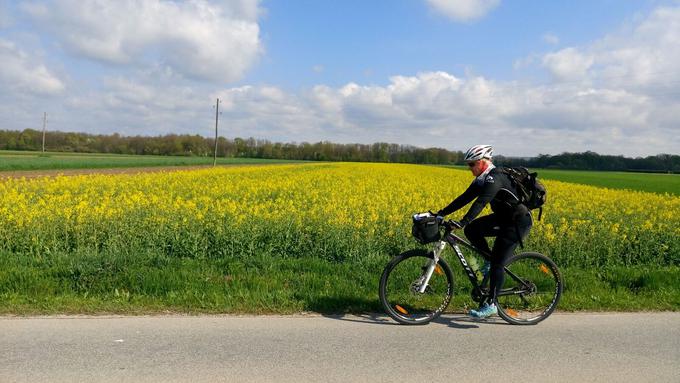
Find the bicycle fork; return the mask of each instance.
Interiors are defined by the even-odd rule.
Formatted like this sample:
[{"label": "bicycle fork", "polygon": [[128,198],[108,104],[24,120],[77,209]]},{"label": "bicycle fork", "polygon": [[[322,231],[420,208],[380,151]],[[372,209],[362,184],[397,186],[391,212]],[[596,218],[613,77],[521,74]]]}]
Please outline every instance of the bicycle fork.
[{"label": "bicycle fork", "polygon": [[418,290],[419,293],[424,293],[428,285],[434,271],[440,258],[441,253],[445,248],[447,243],[444,241],[439,241],[435,243],[433,250],[433,257],[428,263],[427,268],[423,277],[424,277],[420,286]]}]

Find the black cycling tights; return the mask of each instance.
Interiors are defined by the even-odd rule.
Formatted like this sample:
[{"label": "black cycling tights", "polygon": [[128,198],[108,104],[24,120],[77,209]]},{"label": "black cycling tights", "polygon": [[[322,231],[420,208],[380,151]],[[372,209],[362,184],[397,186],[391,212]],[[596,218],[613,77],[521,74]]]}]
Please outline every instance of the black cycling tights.
[{"label": "black cycling tights", "polygon": [[[532,216],[529,213],[519,218],[516,223],[510,222],[506,219],[501,219],[497,214],[491,214],[474,220],[465,227],[464,231],[466,236],[474,246],[486,252],[491,254],[490,282],[491,302],[495,302],[498,294],[503,286],[504,278],[504,273],[503,268],[508,259],[511,257],[520,240],[519,234],[523,239],[529,232],[532,225]],[[491,251],[485,237],[496,237],[492,250]]]}]

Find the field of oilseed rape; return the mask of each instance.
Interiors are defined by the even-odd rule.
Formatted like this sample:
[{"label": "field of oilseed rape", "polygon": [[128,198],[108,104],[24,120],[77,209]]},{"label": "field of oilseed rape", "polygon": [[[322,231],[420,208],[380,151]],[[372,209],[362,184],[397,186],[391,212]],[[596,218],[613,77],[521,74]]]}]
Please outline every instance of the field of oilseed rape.
[{"label": "field of oilseed rape", "polygon": [[[410,236],[410,214],[443,207],[468,186],[472,178],[469,172],[449,168],[412,165],[337,163],[243,167],[129,175],[98,175],[0,180],[0,312],[154,312],[162,310],[212,312],[378,311],[377,284],[382,268],[393,254],[418,246]],[[680,301],[680,197],[545,181],[550,196],[541,221],[536,221],[524,249],[542,252],[552,257],[563,270],[567,287],[560,309],[679,309]],[[471,303],[467,291],[467,281],[460,275],[452,311]],[[458,270],[457,260],[449,253],[449,262]],[[466,209],[450,216],[461,218]]]}]

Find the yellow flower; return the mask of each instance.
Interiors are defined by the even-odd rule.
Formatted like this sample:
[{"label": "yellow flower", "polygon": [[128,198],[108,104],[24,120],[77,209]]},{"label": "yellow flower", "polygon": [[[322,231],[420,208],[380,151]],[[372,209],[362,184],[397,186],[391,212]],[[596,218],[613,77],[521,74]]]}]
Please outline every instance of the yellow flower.
[{"label": "yellow flower", "polygon": [[[392,242],[408,235],[411,214],[444,207],[467,188],[471,181],[470,172],[451,168],[414,165],[355,163],[280,165],[224,168],[129,175],[102,175],[2,180],[0,186],[0,248],[31,248],[39,240],[46,248],[88,246],[102,238],[123,243],[130,239],[146,236],[148,244],[162,238],[201,237],[207,232],[226,233],[231,228],[289,231],[291,240],[298,240],[298,235],[306,230],[321,230],[347,238],[367,238],[377,243]],[[549,196],[541,222],[536,222],[528,245],[548,250],[574,248],[588,250],[602,242],[614,246],[633,239],[641,229],[650,241],[657,241],[672,252],[680,246],[680,197],[622,190],[616,190],[544,180]],[[459,219],[468,211],[466,207],[449,218]]]}]

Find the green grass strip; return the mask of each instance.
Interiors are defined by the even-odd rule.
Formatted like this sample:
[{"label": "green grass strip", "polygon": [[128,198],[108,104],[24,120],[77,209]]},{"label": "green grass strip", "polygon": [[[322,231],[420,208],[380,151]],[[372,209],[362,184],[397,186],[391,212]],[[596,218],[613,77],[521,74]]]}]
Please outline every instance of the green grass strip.
[{"label": "green grass strip", "polygon": [[[136,314],[172,312],[191,313],[218,313],[285,314],[302,312],[335,313],[382,312],[377,295],[379,277],[389,256],[372,255],[339,262],[312,257],[288,258],[273,256],[202,258],[180,258],[151,253],[123,256],[87,254],[54,254],[49,257],[21,257],[5,252],[0,257],[0,314],[100,314],[105,313]],[[566,287],[558,310],[573,311],[583,310],[602,311],[680,310],[680,267],[654,268],[647,266],[599,269],[562,268]],[[469,295],[469,284],[458,265],[452,265],[456,275],[455,297],[449,308],[456,312],[464,311],[475,305]]]}]

